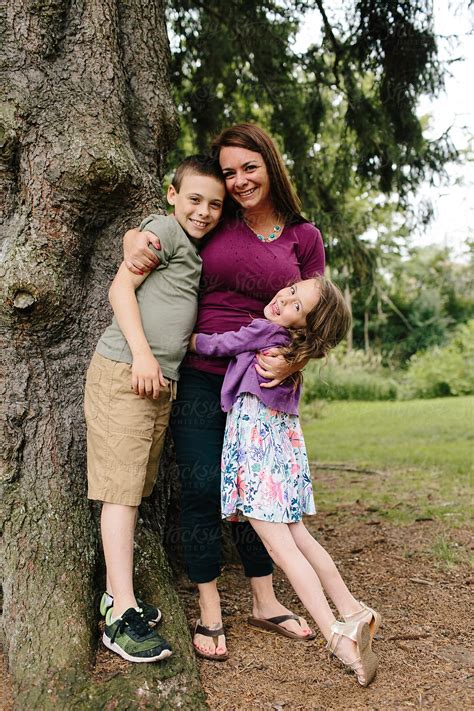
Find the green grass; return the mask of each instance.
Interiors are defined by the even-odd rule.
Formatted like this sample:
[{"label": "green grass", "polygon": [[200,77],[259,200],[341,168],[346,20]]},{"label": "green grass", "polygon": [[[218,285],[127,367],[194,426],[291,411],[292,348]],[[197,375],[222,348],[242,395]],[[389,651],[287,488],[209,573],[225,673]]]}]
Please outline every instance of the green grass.
[{"label": "green grass", "polygon": [[[352,506],[358,501],[375,510],[379,516],[409,523],[417,518],[439,518],[457,524],[469,519],[472,509],[472,465],[474,445],[474,397],[467,397],[387,402],[327,402],[318,412],[319,418],[311,421],[303,419],[303,426],[309,458],[313,461],[350,464],[383,471],[382,476],[345,472],[324,472],[316,485],[316,498],[321,508],[326,510]],[[368,515],[374,515],[375,511],[367,511]]]},{"label": "green grass", "polygon": [[431,549],[431,554],[447,568],[451,568],[460,563],[472,563],[472,556],[468,550],[457,542],[449,540],[444,536],[440,536],[434,543]]}]

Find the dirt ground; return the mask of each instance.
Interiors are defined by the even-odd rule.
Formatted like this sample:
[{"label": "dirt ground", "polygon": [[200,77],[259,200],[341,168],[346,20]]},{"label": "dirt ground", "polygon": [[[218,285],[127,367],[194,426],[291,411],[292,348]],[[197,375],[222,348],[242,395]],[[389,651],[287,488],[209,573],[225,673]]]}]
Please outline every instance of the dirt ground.
[{"label": "dirt ground", "polygon": [[[373,646],[381,662],[377,678],[368,689],[359,688],[354,678],[326,657],[322,636],[311,642],[298,642],[252,629],[245,623],[251,604],[248,585],[238,566],[226,566],[220,585],[230,658],[226,663],[199,661],[202,681],[211,711],[249,711],[266,709],[339,711],[418,708],[443,709],[465,709],[473,707],[473,656],[469,649],[472,633],[469,599],[474,580],[468,563],[460,563],[450,568],[430,551],[434,541],[442,534],[465,549],[473,546],[468,528],[448,529],[436,521],[420,521],[408,526],[397,526],[383,522],[361,508],[330,515],[322,513],[307,520],[307,525],[335,559],[352,591],[362,600],[381,611],[384,623]],[[278,598],[294,611],[303,612],[291,588],[281,574],[276,573],[275,582]],[[96,675],[119,673],[124,662],[106,650],[100,649]],[[195,589],[182,581],[180,587],[190,624],[197,618],[197,601]],[[8,680],[3,673],[3,709],[11,707]]]},{"label": "dirt ground", "polygon": [[[383,625],[373,646],[381,662],[376,680],[366,689],[358,687],[354,677],[346,672],[335,662],[328,659],[321,636],[311,642],[297,642],[253,629],[246,624],[250,601],[248,587],[238,567],[229,565],[220,584],[224,607],[224,619],[230,656],[229,661],[220,664],[203,660],[199,662],[202,680],[211,710],[245,711],[261,709],[310,710],[402,709],[406,708],[455,709],[472,708],[474,700],[472,667],[474,656],[469,649],[472,633],[469,599],[474,581],[470,567],[464,563],[448,569],[443,562],[435,560],[428,552],[434,539],[447,531],[434,521],[418,522],[410,526],[398,527],[373,519],[362,521],[357,510],[336,515],[320,514],[306,522],[321,544],[327,548],[338,564],[351,590],[361,599],[383,613]],[[281,601],[295,611],[303,612],[291,588],[283,576],[276,573],[276,588]],[[450,539],[466,547],[470,546],[468,529],[450,530]],[[183,590],[190,621],[197,616],[195,592]]]}]

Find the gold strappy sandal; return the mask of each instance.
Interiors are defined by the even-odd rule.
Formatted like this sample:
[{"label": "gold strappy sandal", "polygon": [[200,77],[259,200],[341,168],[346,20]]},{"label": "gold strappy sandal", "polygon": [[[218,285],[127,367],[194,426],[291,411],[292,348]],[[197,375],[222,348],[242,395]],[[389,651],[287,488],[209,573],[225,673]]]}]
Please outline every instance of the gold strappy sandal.
[{"label": "gold strappy sandal", "polygon": [[[331,627],[331,636],[326,647],[343,665],[355,673],[358,682],[361,686],[365,687],[369,685],[375,676],[378,664],[378,659],[371,649],[371,641],[369,623],[362,621],[357,621],[345,622],[335,621]],[[346,664],[337,654],[337,649],[341,636],[347,637],[352,640],[357,644],[358,658],[350,664]]]},{"label": "gold strappy sandal", "polygon": [[368,611],[372,614],[372,619],[368,623],[370,628],[370,632],[371,640],[373,640],[377,632],[380,627],[382,620],[381,614],[373,609],[367,606],[360,600],[359,603],[363,609],[355,613],[349,615],[343,616],[344,622],[354,621],[358,621],[366,617]]}]

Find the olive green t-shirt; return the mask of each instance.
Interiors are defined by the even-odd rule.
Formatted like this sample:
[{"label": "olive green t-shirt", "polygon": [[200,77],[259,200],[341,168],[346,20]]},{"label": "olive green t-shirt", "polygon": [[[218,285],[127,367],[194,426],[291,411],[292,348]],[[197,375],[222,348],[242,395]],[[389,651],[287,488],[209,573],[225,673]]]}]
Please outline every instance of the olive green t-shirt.
[{"label": "olive green t-shirt", "polygon": [[[173,216],[150,215],[141,224],[139,229],[152,231],[160,240],[162,250],[155,251],[160,260],[159,268],[153,270],[136,291],[144,332],[153,354],[160,364],[164,377],[177,380],[179,376],[178,369],[187,349],[188,343],[196,320],[198,293],[202,262],[196,247]],[[112,360],[129,363],[134,362],[131,352],[114,316],[112,323],[106,330],[100,339],[96,349],[102,356]]]}]

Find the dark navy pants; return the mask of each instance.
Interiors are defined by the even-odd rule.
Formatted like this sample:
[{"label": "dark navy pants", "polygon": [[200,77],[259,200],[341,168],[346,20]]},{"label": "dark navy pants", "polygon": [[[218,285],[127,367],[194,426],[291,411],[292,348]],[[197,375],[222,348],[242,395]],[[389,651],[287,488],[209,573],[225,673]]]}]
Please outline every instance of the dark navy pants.
[{"label": "dark navy pants", "polygon": [[[181,525],[184,554],[189,579],[197,583],[209,582],[219,576],[221,555],[220,464],[226,418],[220,407],[220,393],[223,381],[223,376],[183,367],[178,385],[177,398],[173,405],[171,424],[182,488],[181,512]],[[232,523],[232,534],[244,567],[245,575],[249,577],[259,577],[271,574],[273,569],[272,561],[261,541],[249,523]]]}]

